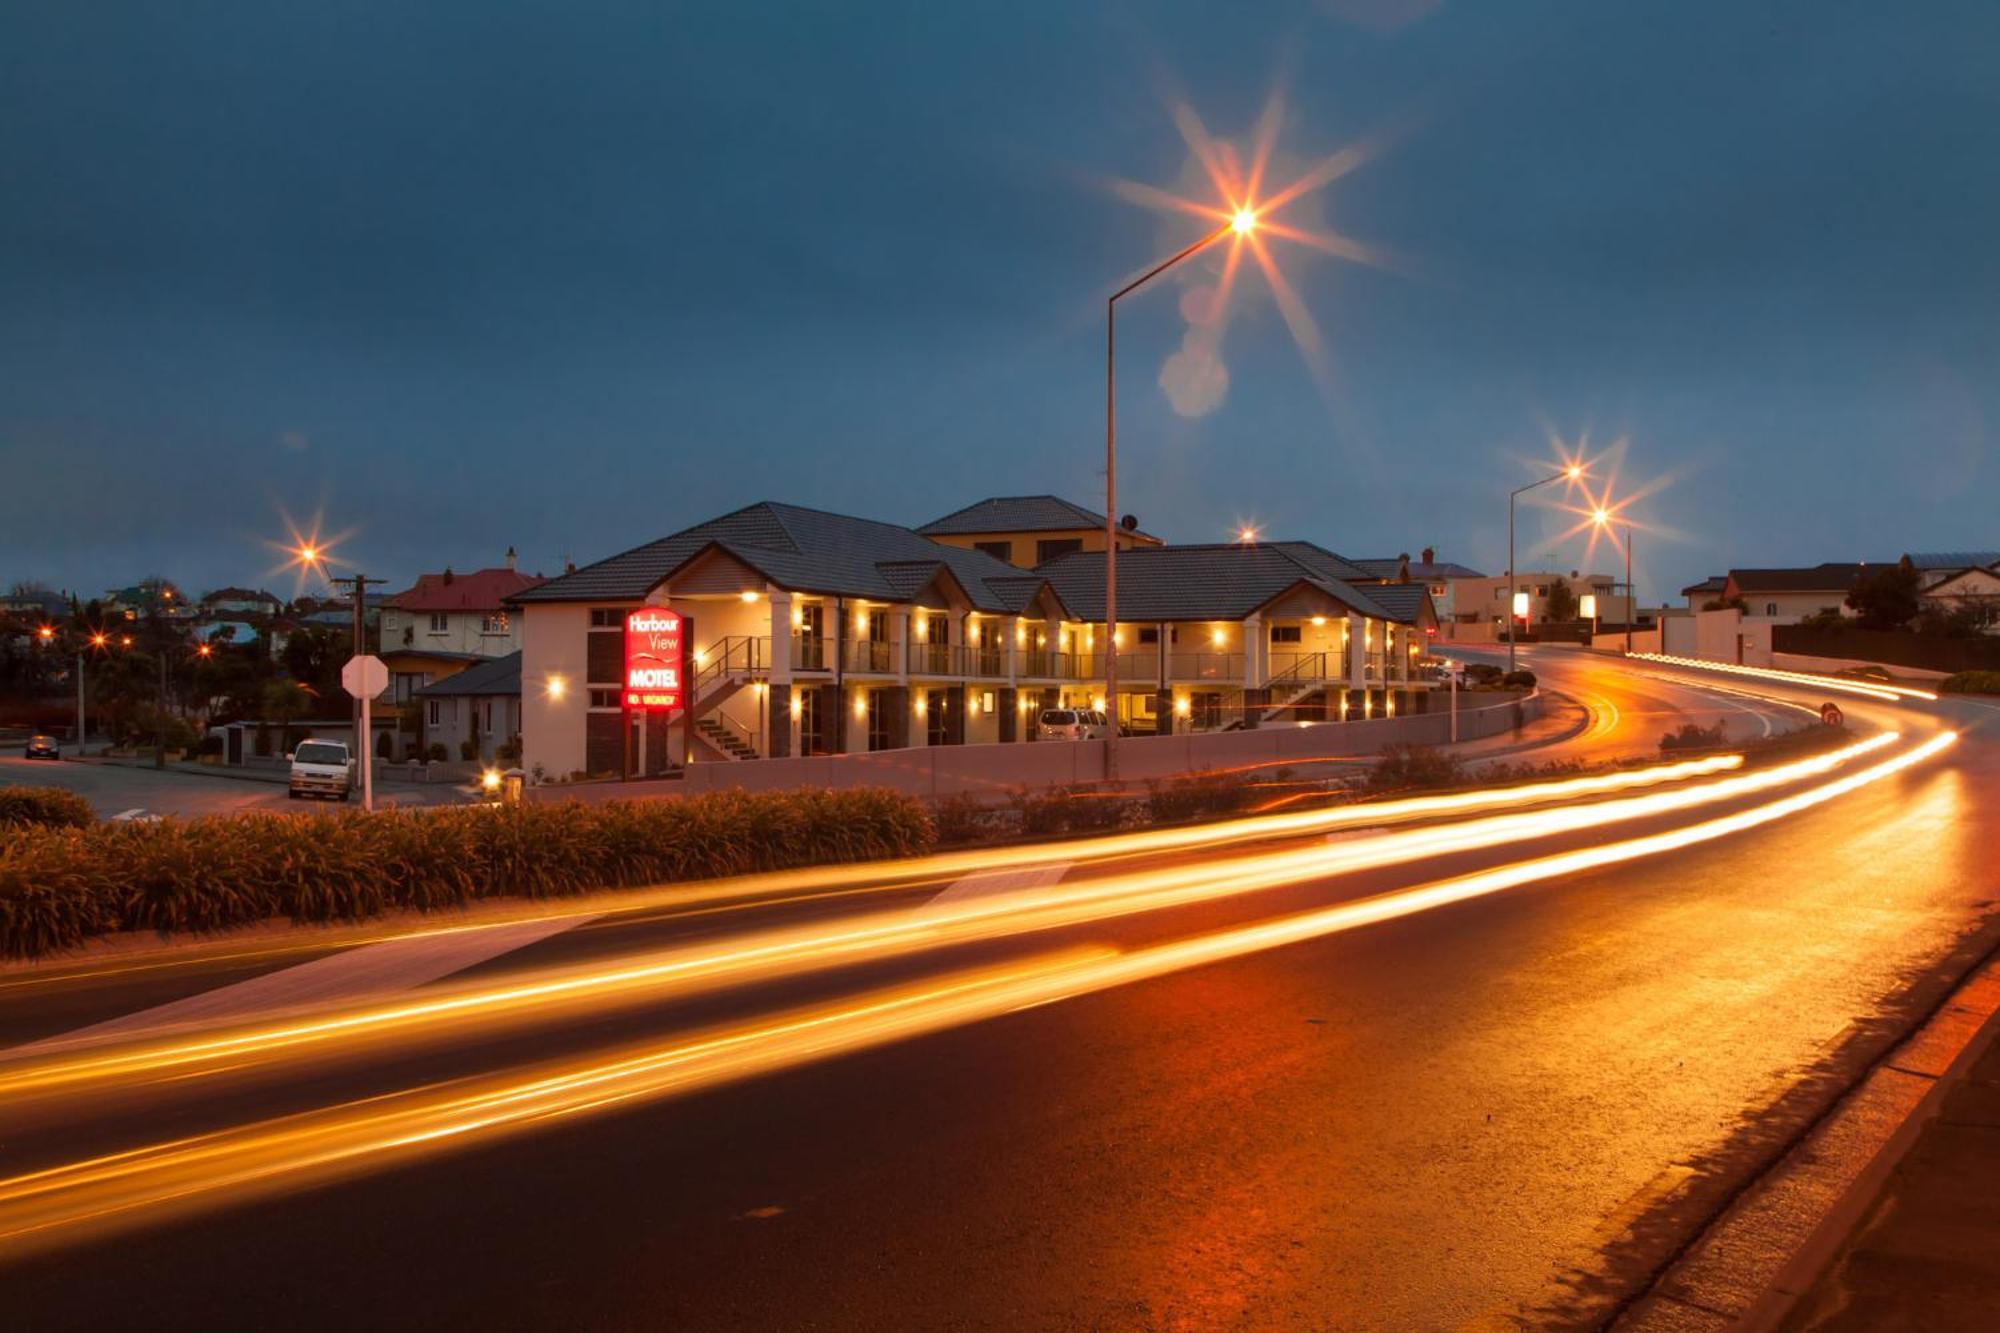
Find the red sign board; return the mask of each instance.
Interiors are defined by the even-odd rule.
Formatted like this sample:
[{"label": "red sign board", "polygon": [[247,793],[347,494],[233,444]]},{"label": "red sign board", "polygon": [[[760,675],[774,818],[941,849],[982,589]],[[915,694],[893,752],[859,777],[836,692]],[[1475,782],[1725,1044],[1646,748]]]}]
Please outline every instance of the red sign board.
[{"label": "red sign board", "polygon": [[688,697],[688,638],[692,624],[679,613],[664,607],[651,607],[627,612],[625,627],[625,673],[623,699],[626,710],[679,711],[685,707]]}]

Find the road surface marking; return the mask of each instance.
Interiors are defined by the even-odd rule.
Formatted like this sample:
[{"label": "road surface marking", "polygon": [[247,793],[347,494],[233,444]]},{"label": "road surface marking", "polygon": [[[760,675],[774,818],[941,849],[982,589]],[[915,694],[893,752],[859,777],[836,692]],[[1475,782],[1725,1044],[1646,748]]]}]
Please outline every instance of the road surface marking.
[{"label": "road surface marking", "polygon": [[418,935],[348,948],[331,955],[14,1048],[29,1051],[88,1044],[162,1030],[202,1027],[304,1006],[346,1002],[405,991],[556,935],[591,918],[539,920]]},{"label": "road surface marking", "polygon": [[979,872],[956,881],[928,901],[927,907],[1053,886],[1072,867],[1072,862],[1058,862],[1045,865]]}]

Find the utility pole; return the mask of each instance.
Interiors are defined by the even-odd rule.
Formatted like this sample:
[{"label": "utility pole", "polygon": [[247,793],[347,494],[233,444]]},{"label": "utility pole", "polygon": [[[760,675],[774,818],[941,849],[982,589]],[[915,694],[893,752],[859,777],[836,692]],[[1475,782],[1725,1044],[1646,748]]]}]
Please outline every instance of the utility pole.
[{"label": "utility pole", "polygon": [[[363,778],[364,804],[372,808],[372,766],[373,754],[372,737],[365,734],[368,718],[367,700],[355,694],[351,698],[351,732],[356,746],[351,752],[359,767]],[[366,655],[365,602],[365,589],[370,583],[378,584],[385,581],[370,578],[358,572],[344,579],[329,579],[331,583],[351,585],[351,609],[352,657],[358,658]]]}]

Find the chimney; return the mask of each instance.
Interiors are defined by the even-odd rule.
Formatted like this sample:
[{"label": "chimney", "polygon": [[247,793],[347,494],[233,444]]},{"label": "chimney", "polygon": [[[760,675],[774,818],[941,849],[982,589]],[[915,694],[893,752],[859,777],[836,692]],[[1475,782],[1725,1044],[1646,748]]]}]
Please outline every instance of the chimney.
[{"label": "chimney", "polygon": [[441,583],[446,586],[451,585],[454,581],[455,576],[451,568],[448,566],[442,571]]},{"label": "chimney", "polygon": [[510,544],[505,554],[505,567],[510,572],[514,572],[516,568],[517,556],[516,549]]},{"label": "chimney", "polygon": [[1398,572],[1395,581],[1399,583],[1406,583],[1410,581],[1409,557],[1408,553],[1400,553],[1398,558],[1399,562]]},{"label": "chimney", "polygon": [[1434,548],[1428,546],[1422,549],[1421,557],[1423,565],[1428,567],[1435,564],[1435,552]]}]

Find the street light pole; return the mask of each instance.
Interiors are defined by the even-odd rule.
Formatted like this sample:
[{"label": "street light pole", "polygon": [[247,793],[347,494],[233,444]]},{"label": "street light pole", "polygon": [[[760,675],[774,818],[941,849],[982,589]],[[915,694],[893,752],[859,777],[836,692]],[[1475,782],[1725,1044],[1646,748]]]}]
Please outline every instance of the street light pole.
[{"label": "street light pole", "polygon": [[1632,579],[1632,566],[1633,528],[1628,522],[1625,526],[1625,575],[1627,599],[1626,634],[1625,652],[1628,657],[1633,653],[1633,622],[1636,612],[1636,591]]},{"label": "street light pole", "polygon": [[1115,351],[1115,303],[1155,277],[1233,233],[1246,235],[1255,225],[1255,216],[1247,210],[1238,210],[1232,220],[1151,269],[1111,295],[1107,301],[1106,418],[1106,461],[1105,532],[1106,536],[1105,615],[1106,713],[1104,777],[1111,781],[1117,777],[1116,747],[1120,731],[1119,713],[1116,593],[1116,558],[1118,546],[1118,524],[1116,494]]},{"label": "street light pole", "polygon": [[1516,645],[1518,629],[1515,623],[1517,597],[1515,563],[1515,503],[1518,495],[1561,480],[1577,481],[1584,471],[1580,464],[1571,464],[1562,471],[1511,491],[1509,495],[1508,534],[1508,595],[1506,607],[1506,622],[1508,638],[1508,670],[1511,674],[1516,668]]}]

